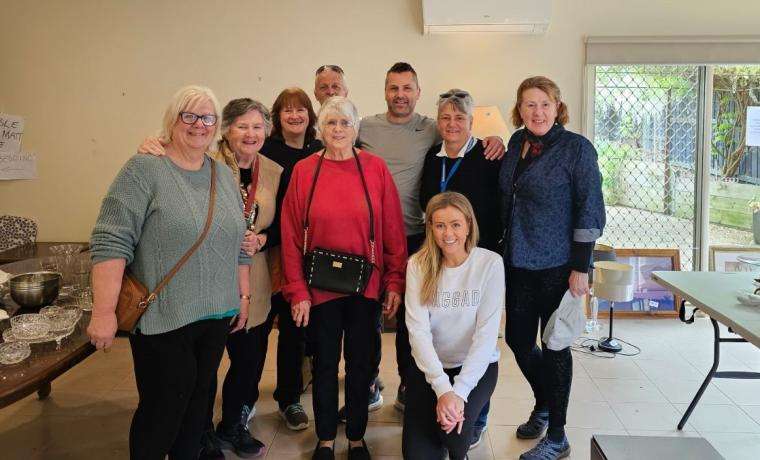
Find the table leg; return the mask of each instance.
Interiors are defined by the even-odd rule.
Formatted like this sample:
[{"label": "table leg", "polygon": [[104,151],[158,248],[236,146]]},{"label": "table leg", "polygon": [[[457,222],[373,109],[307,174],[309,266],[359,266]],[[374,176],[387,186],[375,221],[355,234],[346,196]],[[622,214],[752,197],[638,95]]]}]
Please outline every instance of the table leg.
[{"label": "table leg", "polygon": [[710,318],[714,331],[714,358],[712,367],[705,378],[697,393],[689,405],[686,411],[678,424],[678,430],[682,430],[691,414],[699,401],[716,372],[719,365],[720,357],[720,340],[719,327],[717,322],[714,318]]},{"label": "table leg", "polygon": [[51,392],[51,382],[45,382],[39,389],[37,392],[39,400],[43,400],[47,399]]}]

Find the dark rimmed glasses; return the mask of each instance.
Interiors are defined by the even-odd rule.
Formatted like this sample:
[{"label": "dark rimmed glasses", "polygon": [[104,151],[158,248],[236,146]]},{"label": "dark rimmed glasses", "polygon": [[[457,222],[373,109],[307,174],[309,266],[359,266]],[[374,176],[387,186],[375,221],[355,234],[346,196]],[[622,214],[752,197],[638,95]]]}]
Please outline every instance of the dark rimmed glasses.
[{"label": "dark rimmed glasses", "polygon": [[214,126],[217,122],[217,116],[213,114],[207,114],[203,115],[197,114],[190,112],[180,112],[180,120],[184,123],[190,125],[194,124],[199,118],[204,126]]},{"label": "dark rimmed glasses", "polygon": [[330,70],[340,74],[343,75],[344,73],[343,69],[339,66],[335,65],[322,65],[316,70],[315,75],[318,75],[327,70]]}]

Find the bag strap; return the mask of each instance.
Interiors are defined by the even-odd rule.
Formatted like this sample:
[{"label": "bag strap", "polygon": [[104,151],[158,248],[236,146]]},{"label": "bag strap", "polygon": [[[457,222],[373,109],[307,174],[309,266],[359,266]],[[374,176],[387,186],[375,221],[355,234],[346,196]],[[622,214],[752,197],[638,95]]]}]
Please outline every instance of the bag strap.
[{"label": "bag strap", "polygon": [[216,171],[215,162],[212,158],[211,163],[211,178],[209,202],[206,220],[202,233],[193,245],[183,256],[160,282],[155,288],[144,300],[140,302],[140,306],[144,308],[151,304],[157,297],[158,293],[164,288],[199,247],[207,235],[213,219],[213,210],[215,205],[216,193]]},{"label": "bag strap", "polygon": [[[374,265],[376,261],[375,258],[375,242],[374,219],[374,214],[372,205],[363,171],[356,148],[351,148],[357,165],[364,190],[365,198],[367,202],[369,212],[370,246],[371,251],[370,262]],[[310,189],[307,205],[303,228],[304,234],[303,254],[305,255],[308,250],[308,231],[310,226],[309,221],[309,213],[315,190],[317,179],[319,175],[326,150],[319,157]]]}]

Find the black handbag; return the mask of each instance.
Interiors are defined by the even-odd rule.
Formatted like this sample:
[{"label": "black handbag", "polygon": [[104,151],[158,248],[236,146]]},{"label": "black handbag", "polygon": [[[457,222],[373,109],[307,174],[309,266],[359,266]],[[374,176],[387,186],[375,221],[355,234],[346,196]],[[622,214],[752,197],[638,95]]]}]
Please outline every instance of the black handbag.
[{"label": "black handbag", "polygon": [[309,194],[304,222],[304,274],[308,286],[318,289],[345,294],[355,295],[363,293],[370,278],[375,264],[375,240],[373,208],[361,165],[355,148],[353,152],[360,175],[369,211],[370,227],[370,244],[371,252],[369,261],[365,256],[346,253],[318,247],[308,251],[309,212],[315,190],[317,180],[324,157],[324,152],[319,158]]}]

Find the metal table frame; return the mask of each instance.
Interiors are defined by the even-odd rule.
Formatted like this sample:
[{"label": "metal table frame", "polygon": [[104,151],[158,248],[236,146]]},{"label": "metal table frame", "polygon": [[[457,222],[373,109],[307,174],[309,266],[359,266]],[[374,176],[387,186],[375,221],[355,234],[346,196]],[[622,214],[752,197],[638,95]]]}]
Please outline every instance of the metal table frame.
[{"label": "metal table frame", "polygon": [[[691,414],[701,398],[713,378],[746,379],[760,379],[760,373],[747,371],[718,371],[720,360],[720,343],[747,343],[746,339],[740,337],[736,338],[730,337],[721,337],[718,323],[712,316],[710,318],[714,333],[714,350],[713,363],[711,368],[687,409],[677,425],[678,430],[682,430]],[[695,307],[690,317],[686,318],[686,298],[681,303],[679,311],[679,319],[686,324],[690,324],[694,322],[694,316],[699,307]],[[737,334],[729,327],[728,329],[730,333]]]},{"label": "metal table frame", "polygon": [[[713,330],[714,345],[713,350],[713,363],[702,384],[678,424],[679,431],[683,428],[713,378],[748,379],[760,379],[760,373],[740,371],[718,371],[720,363],[720,348],[722,343],[739,343],[748,342],[760,348],[760,308],[740,304],[736,298],[736,291],[753,289],[752,283],[753,277],[751,273],[654,271],[651,279],[683,298],[679,310],[679,319],[685,323],[689,324],[694,322],[694,314],[687,318],[685,304],[687,300],[696,310],[700,310],[709,315]],[[721,337],[718,323],[724,324],[730,332],[740,337]]]}]

